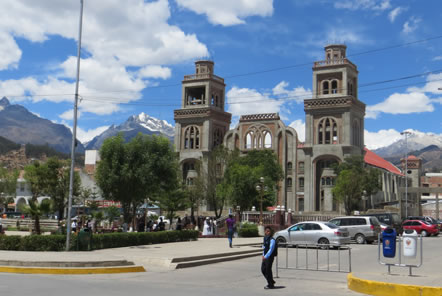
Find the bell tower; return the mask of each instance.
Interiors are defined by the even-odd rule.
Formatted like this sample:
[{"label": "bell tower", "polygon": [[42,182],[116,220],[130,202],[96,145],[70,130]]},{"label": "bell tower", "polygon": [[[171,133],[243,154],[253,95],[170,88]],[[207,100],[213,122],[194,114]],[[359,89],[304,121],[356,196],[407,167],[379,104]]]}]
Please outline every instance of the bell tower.
[{"label": "bell tower", "polygon": [[304,100],[304,107],[306,119],[306,141],[303,149],[306,156],[305,167],[305,173],[311,175],[310,184],[306,184],[304,195],[314,197],[309,200],[305,200],[306,211],[337,211],[331,192],[336,177],[332,168],[333,164],[341,162],[347,157],[353,155],[363,155],[364,141],[364,126],[365,104],[358,100],[358,69],[346,56],[346,46],[341,44],[332,44],[325,47],[325,60],[314,62],[313,69],[313,98]]},{"label": "bell tower", "polygon": [[183,177],[186,183],[191,185],[193,177],[196,176],[195,168],[198,161],[205,167],[207,166],[207,155],[217,146],[222,144],[224,136],[229,129],[231,118],[231,114],[225,111],[225,86],[223,78],[214,75],[214,62],[207,60],[195,61],[195,74],[185,75],[182,84],[182,88],[181,109],[174,110],[175,128],[175,137],[174,141],[176,152],[178,152],[181,166],[183,170]]}]

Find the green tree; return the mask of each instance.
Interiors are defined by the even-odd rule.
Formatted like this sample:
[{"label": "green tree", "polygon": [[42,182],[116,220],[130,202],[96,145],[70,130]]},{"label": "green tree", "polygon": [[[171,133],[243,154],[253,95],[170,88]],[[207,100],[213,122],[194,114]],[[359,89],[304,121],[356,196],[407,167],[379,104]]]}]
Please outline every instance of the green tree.
[{"label": "green tree", "polygon": [[263,198],[263,207],[274,204],[278,187],[278,183],[283,177],[283,173],[275,154],[270,150],[252,150],[244,157],[239,156],[239,152],[234,152],[228,160],[223,180],[217,187],[217,194],[228,199],[233,206],[240,206],[241,210],[249,209],[253,206],[259,208],[260,204],[259,194],[256,187],[261,177],[264,177],[264,185],[267,189]]},{"label": "green tree", "polygon": [[0,203],[3,204],[3,213],[6,209],[8,203],[12,202],[16,194],[16,190],[17,180],[19,173],[17,170],[9,172],[9,171],[4,168],[0,167]]},{"label": "green tree", "polygon": [[25,213],[31,216],[34,221],[34,229],[36,234],[40,235],[41,233],[40,224],[40,220],[41,216],[45,215],[51,212],[52,210],[52,204],[50,200],[47,199],[43,200],[39,205],[38,201],[32,199],[28,201],[28,205],[24,205],[22,209],[21,210]]},{"label": "green tree", "polygon": [[354,210],[359,210],[363,194],[369,196],[376,193],[380,189],[380,174],[378,170],[374,168],[368,167],[365,164],[362,156],[352,156],[347,158],[340,164],[334,167],[337,177],[336,185],[332,190],[335,200],[343,204],[347,215],[351,215]]},{"label": "green tree", "polygon": [[[46,184],[45,192],[50,197],[53,202],[53,206],[56,211],[58,211],[58,219],[59,221],[63,220],[64,216],[65,209],[67,206],[69,194],[70,172],[70,165],[69,161],[61,160],[56,157],[52,157],[43,165],[47,168],[43,171],[45,172]],[[79,196],[81,192],[81,182],[80,177],[78,172],[74,172],[73,196]]]},{"label": "green tree", "polygon": [[180,188],[173,188],[162,192],[158,197],[158,203],[161,209],[166,212],[165,217],[170,220],[169,229],[171,227],[176,211],[182,210],[186,209],[188,205],[186,197],[186,191]]},{"label": "green tree", "polygon": [[111,226],[115,219],[116,218],[120,217],[120,209],[114,206],[110,206],[105,209],[106,217],[109,222],[109,223]]},{"label": "green tree", "polygon": [[122,206],[124,218],[126,222],[130,222],[131,218],[135,216],[136,208],[148,198],[155,201],[163,190],[166,191],[171,185],[177,183],[177,167],[176,154],[172,151],[169,140],[163,137],[144,135],[140,133],[128,143],[125,144],[121,134],[115,137],[112,137],[105,140],[100,150],[101,161],[99,162],[96,173],[96,177],[97,183],[106,198],[120,202]]}]

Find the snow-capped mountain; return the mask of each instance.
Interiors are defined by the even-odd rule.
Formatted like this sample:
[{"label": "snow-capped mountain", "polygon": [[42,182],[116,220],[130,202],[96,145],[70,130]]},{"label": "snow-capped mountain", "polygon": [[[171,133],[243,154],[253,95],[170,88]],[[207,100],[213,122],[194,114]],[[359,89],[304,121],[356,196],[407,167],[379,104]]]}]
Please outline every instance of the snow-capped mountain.
[{"label": "snow-capped mountain", "polygon": [[437,146],[442,149],[442,136],[440,133],[439,135],[432,133],[426,133],[414,130],[406,130],[411,133],[407,136],[407,143],[404,138],[388,146],[373,150],[377,154],[383,157],[403,156],[405,154],[406,150],[410,152],[420,150],[428,146],[433,145]]},{"label": "snow-capped mountain", "polygon": [[112,125],[105,131],[101,134],[97,136],[89,142],[85,144],[87,150],[99,149],[103,143],[105,139],[114,136],[118,135],[118,133],[122,132],[126,141],[128,141],[134,137],[139,133],[147,134],[151,135],[154,134],[159,135],[163,135],[167,137],[172,141],[174,136],[174,127],[166,121],[155,118],[148,115],[144,113],[140,113],[139,115],[134,115],[129,117],[125,122],[118,126]]}]

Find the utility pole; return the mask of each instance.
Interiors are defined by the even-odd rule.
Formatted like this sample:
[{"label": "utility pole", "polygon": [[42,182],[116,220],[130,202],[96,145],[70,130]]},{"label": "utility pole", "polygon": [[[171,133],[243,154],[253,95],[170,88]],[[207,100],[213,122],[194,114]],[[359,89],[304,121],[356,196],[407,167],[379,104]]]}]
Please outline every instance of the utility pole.
[{"label": "utility pole", "polygon": [[409,217],[408,216],[408,148],[407,137],[412,133],[408,131],[404,131],[400,134],[405,136],[406,153],[405,156],[405,218]]},{"label": "utility pole", "polygon": [[73,193],[74,173],[75,152],[76,140],[77,118],[79,90],[80,61],[81,49],[82,30],[83,8],[83,0],[80,0],[80,9],[79,32],[78,44],[77,59],[76,86],[75,91],[74,114],[73,131],[71,151],[71,161],[70,174],[69,195],[68,202],[67,225],[66,250],[69,251],[70,244],[71,226],[71,214]]}]

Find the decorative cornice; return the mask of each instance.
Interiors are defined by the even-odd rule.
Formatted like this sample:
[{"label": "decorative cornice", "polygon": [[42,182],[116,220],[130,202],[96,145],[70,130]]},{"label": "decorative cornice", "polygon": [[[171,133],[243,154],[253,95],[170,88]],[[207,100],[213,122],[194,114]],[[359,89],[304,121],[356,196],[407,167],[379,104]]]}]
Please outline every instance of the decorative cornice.
[{"label": "decorative cornice", "polygon": [[365,104],[351,96],[346,97],[332,98],[309,99],[304,100],[304,109],[305,111],[309,110],[330,108],[355,107],[365,112]]},{"label": "decorative cornice", "polygon": [[278,120],[280,120],[279,114],[277,113],[265,113],[263,114],[257,114],[245,115],[241,116],[239,121],[241,122],[256,121]]}]

